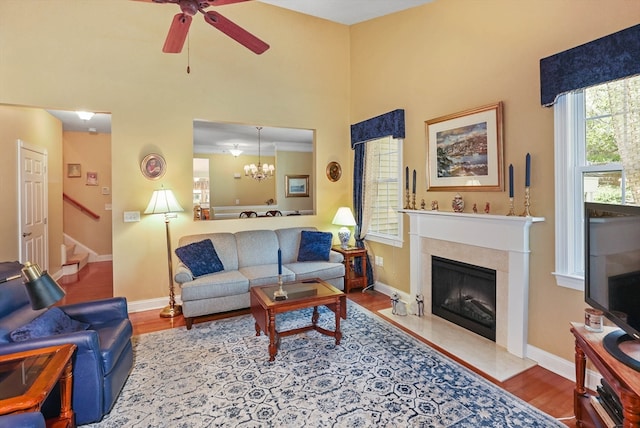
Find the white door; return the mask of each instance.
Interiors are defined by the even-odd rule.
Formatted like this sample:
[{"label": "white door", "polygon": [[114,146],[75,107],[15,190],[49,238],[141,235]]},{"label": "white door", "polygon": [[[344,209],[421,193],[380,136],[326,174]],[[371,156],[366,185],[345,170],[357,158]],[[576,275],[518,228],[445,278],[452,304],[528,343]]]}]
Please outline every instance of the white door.
[{"label": "white door", "polygon": [[18,139],[19,151],[19,163],[18,167],[20,188],[19,193],[20,202],[19,207],[19,226],[20,262],[24,263],[28,261],[38,264],[42,270],[48,269],[48,237],[47,218],[48,214],[47,195],[47,153],[45,149],[29,145]]}]

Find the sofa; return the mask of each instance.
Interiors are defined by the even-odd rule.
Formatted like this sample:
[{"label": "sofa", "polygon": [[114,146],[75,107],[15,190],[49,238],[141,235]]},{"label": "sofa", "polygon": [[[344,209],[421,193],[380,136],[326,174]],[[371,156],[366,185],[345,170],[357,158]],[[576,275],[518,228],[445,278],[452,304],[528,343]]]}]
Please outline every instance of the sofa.
[{"label": "sofa", "polygon": [[[191,329],[195,317],[250,307],[250,287],[278,283],[278,254],[280,249],[283,282],[300,281],[318,278],[331,284],[340,290],[344,290],[345,268],[343,264],[343,256],[339,253],[331,250],[332,233],[318,231],[311,227],[294,227],[274,230],[262,230],[242,231],[234,233],[208,233],[184,236],[179,239],[179,247],[175,250],[180,260],[175,271],[175,280],[181,288],[182,309],[187,329]],[[194,273],[194,262],[185,255],[183,250],[200,245],[191,249],[198,254],[210,252],[211,243],[216,257],[212,263],[218,265],[217,271],[209,273],[207,269]]]},{"label": "sofa", "polygon": [[[127,304],[125,298],[112,298],[82,303],[58,306],[41,310],[33,310],[21,277],[0,284],[0,355],[8,354],[72,342],[77,348],[72,359],[73,371],[72,407],[75,413],[76,423],[80,425],[98,421],[111,410],[133,367],[132,325],[128,317]],[[0,280],[20,274],[22,266],[19,262],[0,262]],[[53,392],[45,402],[42,410],[46,417],[57,416],[53,412],[60,409],[59,394]],[[63,329],[63,322],[51,319],[51,314],[60,314],[66,323]]]}]

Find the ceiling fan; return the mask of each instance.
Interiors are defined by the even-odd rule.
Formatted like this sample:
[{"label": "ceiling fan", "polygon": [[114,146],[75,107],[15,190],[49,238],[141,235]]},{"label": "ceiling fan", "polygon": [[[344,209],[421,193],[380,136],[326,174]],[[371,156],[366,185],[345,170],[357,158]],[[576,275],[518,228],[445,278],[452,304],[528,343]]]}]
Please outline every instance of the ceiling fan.
[{"label": "ceiling fan", "polygon": [[205,21],[222,32],[247,48],[257,54],[261,54],[271,47],[266,43],[225,17],[215,11],[204,10],[210,6],[219,6],[247,1],[251,0],[136,0],[140,1],[158,3],[173,3],[179,5],[181,12],[175,15],[173,19],[162,50],[166,53],[180,53],[182,49],[191,24],[192,18],[198,12],[203,13]]}]

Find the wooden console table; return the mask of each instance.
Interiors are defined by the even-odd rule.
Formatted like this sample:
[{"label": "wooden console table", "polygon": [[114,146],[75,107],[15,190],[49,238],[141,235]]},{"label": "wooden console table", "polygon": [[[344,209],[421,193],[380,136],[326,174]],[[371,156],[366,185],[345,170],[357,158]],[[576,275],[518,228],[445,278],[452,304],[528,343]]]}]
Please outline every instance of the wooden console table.
[{"label": "wooden console table", "polygon": [[0,356],[0,415],[33,411],[40,411],[42,404],[59,381],[61,407],[59,417],[47,420],[47,428],[75,428],[75,422],[74,413],[71,406],[72,390],[72,363],[71,358],[76,348],[74,344],[61,345],[38,349]]},{"label": "wooden console table", "polygon": [[602,341],[605,336],[616,328],[606,327],[603,333],[596,333],[587,331],[582,323],[571,323],[571,331],[575,337],[575,359],[576,381],[574,393],[574,412],[579,427],[607,427],[593,408],[589,400],[590,396],[585,387],[585,374],[587,358],[614,390],[622,403],[624,420],[623,427],[628,428],[640,427],[640,373],[618,361],[604,349]]},{"label": "wooden console table", "polygon": [[[363,248],[351,247],[344,249],[340,246],[335,246],[331,249],[342,254],[344,258],[345,272],[345,293],[349,293],[352,288],[366,288],[368,283],[367,278],[366,268],[367,250]],[[353,265],[359,257],[361,265],[361,274],[356,273]]]}]

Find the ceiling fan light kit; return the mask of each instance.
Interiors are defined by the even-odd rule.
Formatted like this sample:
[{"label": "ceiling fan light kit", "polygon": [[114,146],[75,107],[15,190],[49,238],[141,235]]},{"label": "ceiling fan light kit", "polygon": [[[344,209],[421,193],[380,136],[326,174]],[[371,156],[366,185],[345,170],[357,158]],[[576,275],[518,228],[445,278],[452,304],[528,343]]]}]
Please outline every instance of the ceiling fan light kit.
[{"label": "ceiling fan light kit", "polygon": [[229,4],[251,1],[252,0],[209,0],[205,1],[195,0],[136,0],[141,1],[157,3],[173,3],[178,5],[181,9],[181,13],[176,14],[173,19],[163,47],[163,52],[168,53],[180,53],[184,45],[192,21],[192,17],[199,12],[202,13],[206,22],[256,54],[261,54],[271,47],[265,42],[215,11],[206,11],[205,9],[211,6],[221,6]]}]

